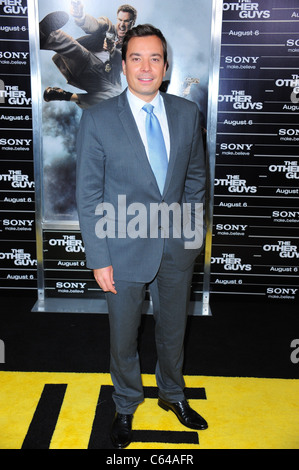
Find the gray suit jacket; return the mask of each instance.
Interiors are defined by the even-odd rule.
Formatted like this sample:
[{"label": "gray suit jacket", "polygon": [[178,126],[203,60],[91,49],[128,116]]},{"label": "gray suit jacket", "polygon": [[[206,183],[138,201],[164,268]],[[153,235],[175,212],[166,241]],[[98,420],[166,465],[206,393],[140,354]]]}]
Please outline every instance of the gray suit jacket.
[{"label": "gray suit jacket", "polygon": [[[83,112],[77,142],[77,203],[80,227],[86,252],[87,267],[94,269],[112,265],[115,279],[142,282],[150,282],[158,271],[163,251],[163,219],[159,224],[159,229],[151,223],[155,218],[153,208],[162,207],[170,208],[172,203],[177,203],[183,209],[183,204],[191,203],[193,209],[195,203],[204,203],[205,183],[205,163],[198,109],[194,103],[169,94],[162,94],[167,115],[170,135],[170,153],[168,170],[163,195],[160,193],[133,116],[129,106],[125,90],[120,96],[105,101]],[[185,270],[193,263],[201,248],[185,249],[186,236],[182,226],[181,235],[169,236],[169,248],[178,269]],[[129,230],[130,220],[134,230]],[[133,239],[134,233],[140,235]]]}]

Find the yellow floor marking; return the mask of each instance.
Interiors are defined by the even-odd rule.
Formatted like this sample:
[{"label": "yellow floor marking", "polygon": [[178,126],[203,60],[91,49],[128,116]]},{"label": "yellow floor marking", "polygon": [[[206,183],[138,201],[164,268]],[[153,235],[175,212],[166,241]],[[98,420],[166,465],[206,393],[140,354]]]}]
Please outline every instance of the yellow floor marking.
[{"label": "yellow floor marking", "polygon": [[[299,449],[299,380],[226,377],[185,376],[186,387],[205,388],[207,400],[189,400],[190,405],[196,409],[210,423],[207,430],[198,432],[199,444],[139,443],[132,443],[128,449],[278,449]],[[16,372],[0,372],[0,449],[20,449],[27,432],[45,384],[60,384],[64,383],[68,385],[51,443],[50,449],[87,449],[101,385],[112,385],[109,374],[76,373]],[[139,430],[158,430],[189,431],[180,424],[172,412],[167,413],[157,406],[157,399],[147,399],[138,408],[134,416],[133,427]],[[154,375],[143,376],[144,386],[156,386]]]}]

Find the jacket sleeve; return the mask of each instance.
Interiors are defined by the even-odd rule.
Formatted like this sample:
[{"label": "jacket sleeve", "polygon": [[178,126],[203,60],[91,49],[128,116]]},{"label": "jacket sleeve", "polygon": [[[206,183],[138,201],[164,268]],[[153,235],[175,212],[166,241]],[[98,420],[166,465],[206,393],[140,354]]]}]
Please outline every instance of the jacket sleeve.
[{"label": "jacket sleeve", "polygon": [[77,157],[76,180],[76,194],[77,206],[80,228],[85,249],[86,260],[88,268],[93,269],[101,268],[112,265],[106,238],[99,238],[96,234],[96,227],[99,217],[95,211],[103,201],[104,192],[105,170],[105,155],[97,130],[94,117],[89,110],[85,110],[82,116],[77,139]]},{"label": "jacket sleeve", "polygon": [[75,20],[75,21],[79,27],[80,26],[86,34],[91,34],[96,32],[100,30],[101,29],[105,31],[105,30],[109,30],[110,31],[113,27],[112,22],[106,17],[101,17],[97,19],[92,16],[86,13],[82,20]]},{"label": "jacket sleeve", "polygon": [[201,232],[201,237],[203,241],[206,234],[206,223],[205,219],[206,215],[205,206],[206,180],[206,165],[204,148],[203,143],[202,128],[200,124],[200,117],[198,108],[196,106],[194,123],[192,144],[187,172],[185,181],[184,196],[184,201],[190,204],[190,211],[189,216],[191,219],[191,225]]}]

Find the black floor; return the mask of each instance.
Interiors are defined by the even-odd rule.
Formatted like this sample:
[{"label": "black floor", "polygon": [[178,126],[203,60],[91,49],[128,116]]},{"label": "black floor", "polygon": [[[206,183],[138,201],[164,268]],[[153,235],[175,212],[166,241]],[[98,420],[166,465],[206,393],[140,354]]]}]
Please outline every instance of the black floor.
[{"label": "black floor", "polygon": [[[212,298],[211,303],[212,317],[189,317],[186,338],[184,374],[189,375],[260,377],[271,378],[299,378],[299,364],[291,361],[291,341],[299,337],[299,305],[278,302],[268,303],[249,302],[245,300],[233,301],[228,298],[221,300]],[[40,313],[30,312],[36,301],[36,293],[27,294],[6,291],[1,293],[0,338],[5,343],[5,363],[0,365],[0,370],[15,371],[80,372],[109,372],[109,328],[107,315],[102,314]],[[154,337],[154,323],[152,315],[143,315],[140,331],[140,359],[143,373],[154,373],[156,359]]]}]

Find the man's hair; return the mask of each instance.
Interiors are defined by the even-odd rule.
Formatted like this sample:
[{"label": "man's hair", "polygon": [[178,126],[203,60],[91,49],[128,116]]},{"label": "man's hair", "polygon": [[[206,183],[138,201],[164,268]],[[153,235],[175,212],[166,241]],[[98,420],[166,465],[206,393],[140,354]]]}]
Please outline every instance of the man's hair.
[{"label": "man's hair", "polygon": [[130,14],[131,14],[132,18],[132,25],[133,27],[136,21],[137,15],[137,10],[133,7],[127,4],[124,4],[119,7],[117,11],[117,16],[120,11],[126,12]]},{"label": "man's hair", "polygon": [[163,48],[164,62],[166,65],[167,61],[167,43],[165,38],[161,31],[153,26],[149,24],[142,24],[144,25],[139,25],[129,30],[126,34],[123,40],[122,49],[122,59],[126,62],[126,57],[128,46],[129,40],[135,37],[157,36],[161,40]]}]

